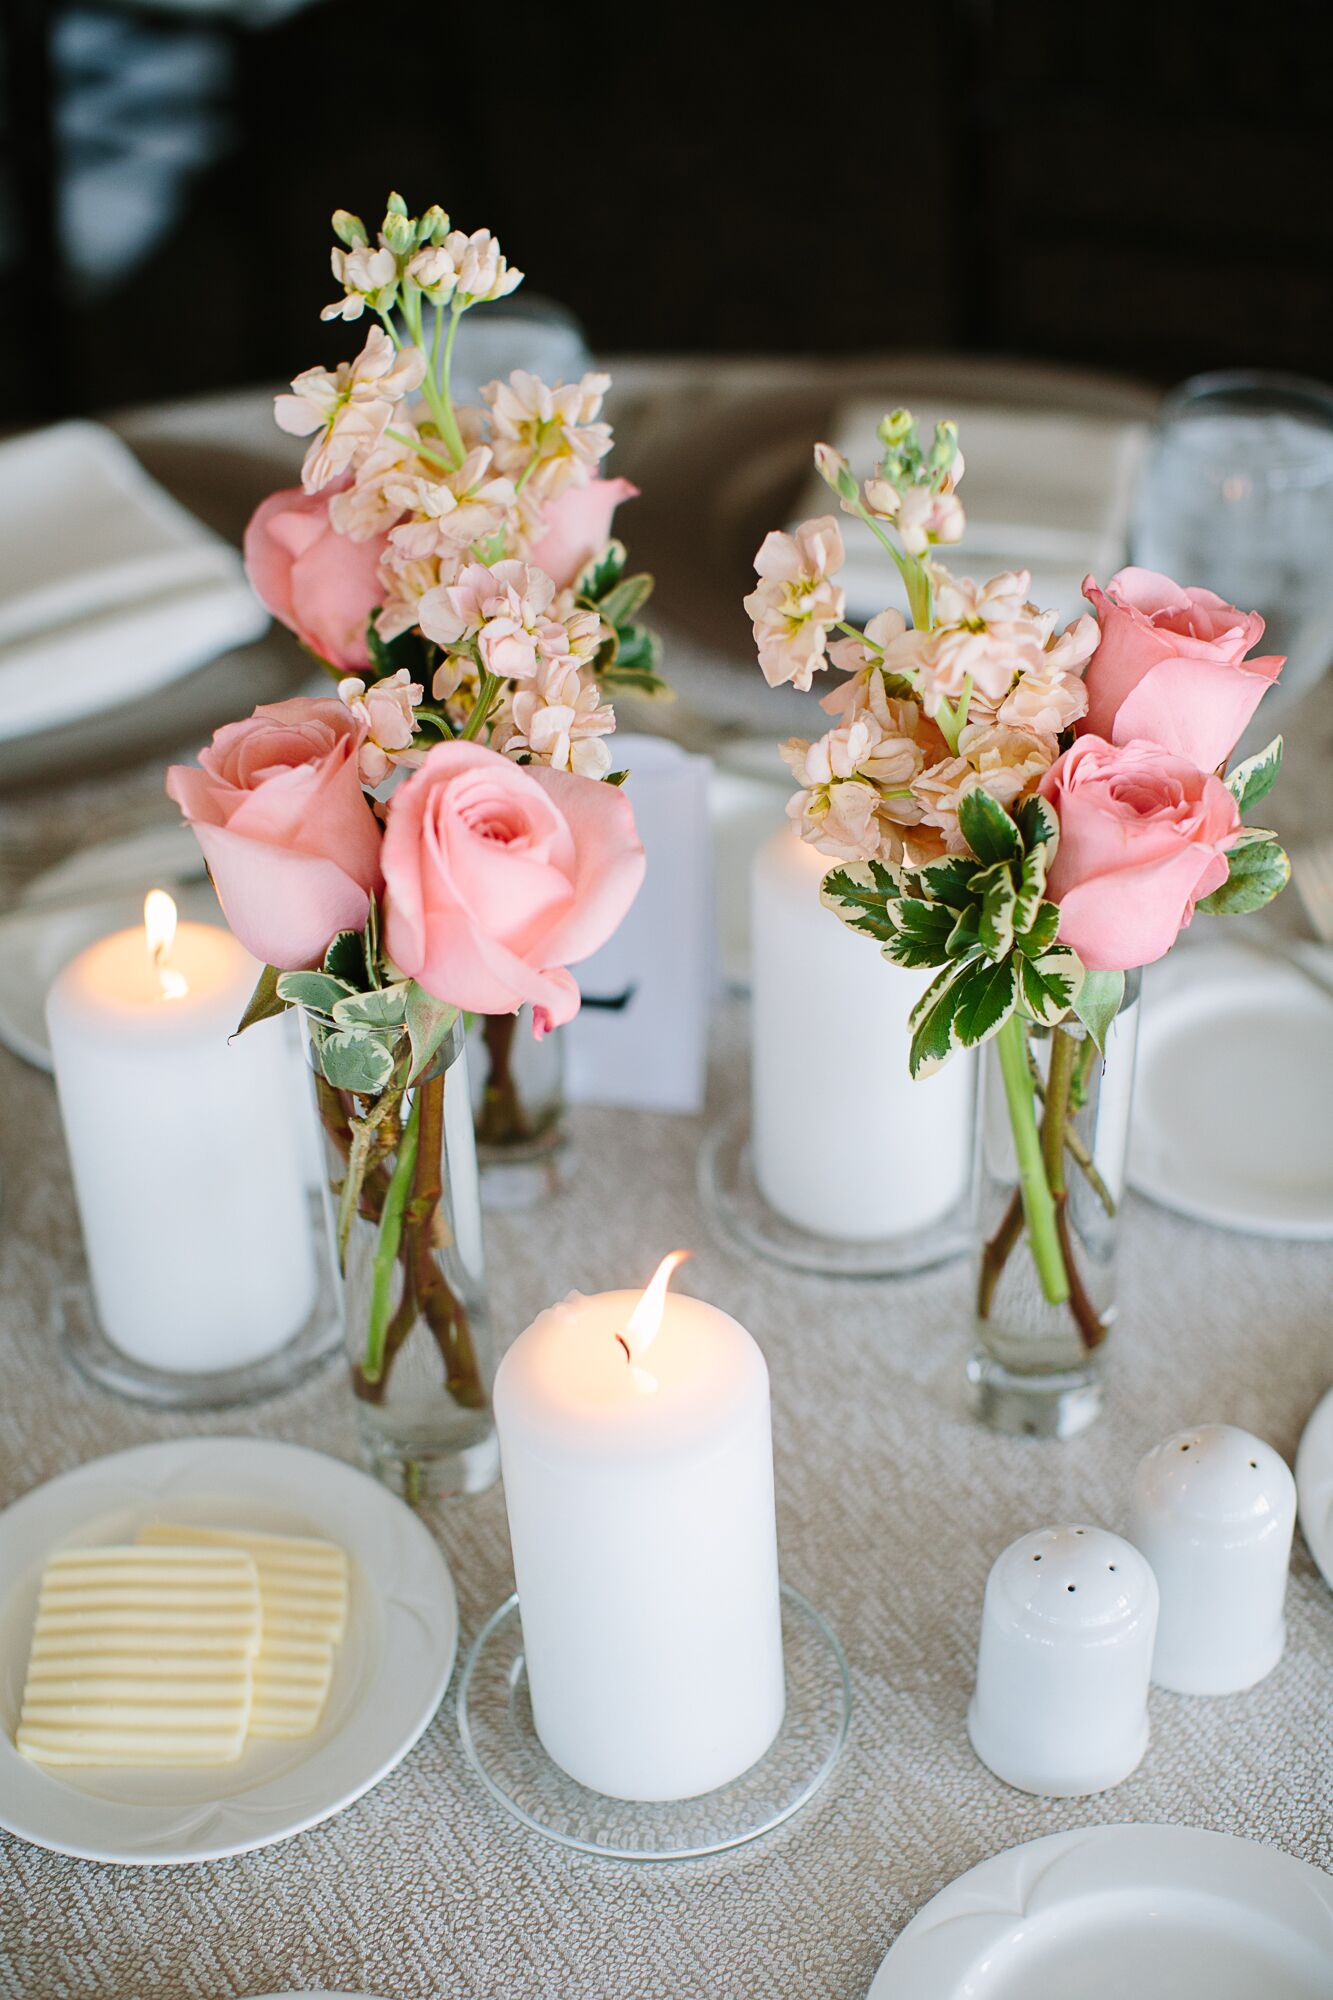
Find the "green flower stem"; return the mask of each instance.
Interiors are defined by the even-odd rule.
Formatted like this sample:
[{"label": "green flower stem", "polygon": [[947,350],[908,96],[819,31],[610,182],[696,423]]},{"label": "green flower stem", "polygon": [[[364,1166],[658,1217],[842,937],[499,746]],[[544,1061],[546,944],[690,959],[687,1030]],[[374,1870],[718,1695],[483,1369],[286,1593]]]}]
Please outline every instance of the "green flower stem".
[{"label": "green flower stem", "polygon": [[454,306],[450,313],[450,321],[437,378],[432,370],[427,378],[435,391],[440,407],[435,413],[449,448],[455,455],[455,465],[461,465],[466,455],[462,438],[454,411],[451,389],[451,375],[453,350],[462,311]]},{"label": "green flower stem", "polygon": [[419,438],[414,438],[389,426],[384,433],[386,437],[409,448],[420,455],[448,470],[456,469],[455,461],[447,454],[438,450],[426,440]]},{"label": "green flower stem", "polygon": [[1069,1299],[1069,1282],[1059,1240],[1054,1203],[1035,1113],[1035,1097],[1028,1072],[1025,1024],[1019,1015],[1013,1013],[998,1031],[996,1042],[1017,1157],[1030,1249],[1048,1303],[1060,1305]]},{"label": "green flower stem", "polygon": [[364,1119],[352,1121],[352,1136],[348,1154],[348,1164],[341,1188],[337,1221],[337,1236],[339,1267],[345,1274],[348,1244],[353,1220],[357,1210],[370,1159],[370,1149],[377,1129],[387,1116],[396,1109],[400,1094],[391,1091],[382,1096]]},{"label": "green flower stem", "polygon": [[416,1164],[419,1137],[420,1103],[416,1095],[403,1131],[386,1199],[372,1269],[372,1284],[362,1376],[367,1383],[376,1384],[382,1378],[390,1305],[392,1278],[402,1236],[404,1211]]},{"label": "green flower stem", "polygon": [[484,669],[475,705],[459,735],[459,740],[473,740],[478,736],[488,717],[496,695],[501,687],[501,679]]}]

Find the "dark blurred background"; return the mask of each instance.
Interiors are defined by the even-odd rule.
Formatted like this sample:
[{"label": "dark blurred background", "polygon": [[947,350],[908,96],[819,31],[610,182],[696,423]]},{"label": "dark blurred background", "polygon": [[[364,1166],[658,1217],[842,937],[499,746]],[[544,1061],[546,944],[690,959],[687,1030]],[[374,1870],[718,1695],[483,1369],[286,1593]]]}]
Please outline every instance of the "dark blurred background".
[{"label": "dark blurred background", "polygon": [[1327,0],[1271,0],[1266,7],[1194,0],[938,0],[936,5],[696,13],[607,4],[458,7],[412,0],[184,0],[172,5],[7,3],[4,14],[5,116],[0,222],[4,293],[0,418],[13,423],[280,377],[347,346],[314,318],[330,290],[328,212],[343,204],[377,222],[390,184],[416,209],[438,199],[462,228],[492,227],[531,285],[574,310],[598,352],[847,352],[924,347],[1105,365],[1163,382],[1229,363],[1328,374],[1333,344]]}]

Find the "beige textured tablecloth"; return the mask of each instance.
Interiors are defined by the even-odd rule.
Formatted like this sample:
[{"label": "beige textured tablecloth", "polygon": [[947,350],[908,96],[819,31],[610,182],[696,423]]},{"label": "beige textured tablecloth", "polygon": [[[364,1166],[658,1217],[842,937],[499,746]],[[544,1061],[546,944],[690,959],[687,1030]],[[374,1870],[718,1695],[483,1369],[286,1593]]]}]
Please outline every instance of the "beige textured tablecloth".
[{"label": "beige textured tablecloth", "polygon": [[[494,1220],[489,1244],[496,1325],[506,1340],[564,1290],[626,1284],[676,1242],[698,1247],[688,1284],[752,1328],[771,1364],[783,1570],[834,1622],[850,1659],[857,1701],[848,1748],[826,1791],[782,1831],[723,1860],[650,1868],[596,1862],[547,1845],[509,1820],[479,1787],[460,1755],[452,1690],[419,1746],[373,1792],[323,1827],[256,1855],[193,1868],[134,1870],[70,1862],[0,1836],[0,1997],[213,2000],[300,1988],[369,1992],[399,2000],[859,2000],[898,1929],[945,1882],[997,1850],[1053,1830],[1108,1821],[1169,1821],[1248,1835],[1333,1866],[1333,1598],[1297,1538],[1284,1661],[1252,1694],[1216,1702],[1152,1695],[1153,1744],[1139,1772],[1112,1794],[1084,1802],[1037,1802],[1005,1788],[974,1760],[964,1729],[984,1576],[998,1550],[1032,1525],[1075,1517],[1121,1526],[1128,1482],[1140,1453],[1173,1427],[1208,1418],[1250,1426],[1290,1458],[1309,1410],[1333,1378],[1332,1249],[1225,1236],[1130,1199],[1125,1218],[1121,1322],[1105,1419],[1070,1445],[998,1440],[976,1429],[961,1404],[969,1290],[963,1266],[891,1284],[839,1283],[777,1271],[719,1241],[696,1195],[696,1158],[706,1121],[584,1111],[574,1119],[579,1167],[568,1192],[531,1218]],[[94,1456],[163,1435],[244,1430],[354,1455],[350,1402],[337,1367],[254,1412],[170,1420],[87,1387],[60,1358],[54,1300],[82,1266],[51,1082],[0,1052],[0,1504]],[[464,1646],[512,1583],[499,1489],[431,1515],[458,1582]],[[0,844],[41,824],[73,842],[157,783],[150,774],[0,805]],[[1333,711],[1327,696],[1303,710],[1276,821],[1293,838],[1329,822],[1326,771]],[[719,1017],[710,1119],[743,1091],[744,1007],[733,1000]]]}]

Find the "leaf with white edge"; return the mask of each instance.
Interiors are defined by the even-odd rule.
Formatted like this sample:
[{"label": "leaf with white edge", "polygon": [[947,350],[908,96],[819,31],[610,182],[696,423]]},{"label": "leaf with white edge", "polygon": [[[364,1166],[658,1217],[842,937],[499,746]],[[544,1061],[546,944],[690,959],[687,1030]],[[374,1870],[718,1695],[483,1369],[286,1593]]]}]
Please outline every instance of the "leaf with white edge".
[{"label": "leaf with white edge", "polygon": [[393,1053],[383,1040],[371,1033],[350,1029],[325,1033],[318,1043],[319,1066],[331,1087],[364,1096],[377,1096],[389,1082],[395,1066]]},{"label": "leaf with white edge", "polygon": [[1229,872],[1227,881],[1215,892],[1199,901],[1198,908],[1211,914],[1242,914],[1261,908],[1274,899],[1285,887],[1290,878],[1291,864],[1284,850],[1272,839],[1253,844],[1234,847],[1228,854]]},{"label": "leaf with white edge", "polygon": [[1048,868],[1059,844],[1059,824],[1057,815],[1048,801],[1036,792],[1022,801],[1015,814],[1025,849],[1030,852],[1039,847],[1045,848]]},{"label": "leaf with white edge", "polygon": [[622,577],[601,599],[598,606],[601,615],[608,624],[616,628],[627,627],[653,591],[654,579],[651,574],[641,573],[627,577]]},{"label": "leaf with white edge", "polygon": [[1107,1038],[1112,1023],[1123,1001],[1125,982],[1124,971],[1086,970],[1074,1004],[1074,1011],[1101,1052],[1105,1052]]},{"label": "leaf with white edge", "polygon": [[350,990],[363,990],[367,984],[365,941],[362,933],[348,929],[336,933],[326,950],[323,963],[323,971],[340,981]]},{"label": "leaf with white edge", "polygon": [[1263,799],[1273,787],[1280,770],[1284,746],[1283,736],[1278,735],[1263,749],[1243,761],[1228,773],[1224,781],[1242,812]]},{"label": "leaf with white edge", "polygon": [[1039,957],[1031,958],[1020,956],[1015,961],[1019,969],[1020,996],[1024,1010],[1034,1022],[1052,1027],[1065,1018],[1076,1004],[1080,988],[1086,975],[1077,955],[1067,947],[1057,947]]},{"label": "leaf with white edge", "polygon": [[887,910],[900,939],[910,939],[921,947],[933,949],[938,955],[932,960],[920,962],[945,963],[947,941],[954,924],[953,912],[945,907],[905,895]]},{"label": "leaf with white edge", "polygon": [[400,1028],[405,1022],[408,988],[408,982],[402,981],[384,988],[346,996],[335,1003],[332,1010],[333,1019],[342,1027],[363,1026],[379,1030]]},{"label": "leaf with white edge", "polygon": [[1018,934],[1015,941],[1017,950],[1026,956],[1037,958],[1045,953],[1054,943],[1058,933],[1059,919],[1059,909],[1056,904],[1046,901],[1041,903],[1026,930]]},{"label": "leaf with white edge", "polygon": [[914,1081],[930,1075],[947,1061],[957,1046],[953,1025],[958,990],[967,976],[967,968],[951,967],[933,980],[911,1011],[908,1022],[912,1030],[908,1068]]},{"label": "leaf with white edge", "polygon": [[898,878],[879,861],[834,868],[824,878],[821,889],[821,902],[836,913],[845,924],[885,943],[897,933],[893,912],[903,892]]},{"label": "leaf with white edge", "polygon": [[596,605],[619,579],[623,573],[627,559],[626,545],[613,537],[597,557],[587,564],[576,580],[575,589],[576,595]]},{"label": "leaf with white edge", "polygon": [[1015,859],[1021,851],[1019,829],[1004,807],[983,790],[978,788],[963,796],[958,811],[959,828],[977,858],[984,864]]},{"label": "leaf with white edge", "polygon": [[1017,979],[1014,960],[1012,955],[992,964],[978,964],[966,970],[960,982],[955,1005],[954,1030],[958,1043],[965,1048],[976,1047],[993,1035],[1013,1011],[1017,1001]]},{"label": "leaf with white edge", "polygon": [[277,979],[277,991],[285,1002],[300,1005],[326,1015],[331,1015],[337,1003],[348,996],[352,990],[344,981],[322,971],[284,971]]},{"label": "leaf with white edge", "polygon": [[1047,880],[1047,864],[1049,849],[1043,844],[1039,844],[1025,852],[1014,910],[1014,929],[1020,933],[1028,931],[1043,901]]},{"label": "leaf with white edge", "polygon": [[1010,950],[1014,940],[1015,912],[1015,892],[1008,869],[1001,865],[987,870],[978,882],[984,882],[978,927],[978,941],[982,950],[991,958],[999,959]]},{"label": "leaf with white edge", "polygon": [[415,982],[410,982],[407,989],[406,1022],[412,1050],[411,1081],[415,1081],[430,1065],[458,1015],[458,1008],[428,993]]},{"label": "leaf with white edge", "polygon": [[943,903],[956,910],[964,910],[977,899],[972,883],[978,872],[978,862],[964,856],[947,856],[913,871],[911,882],[914,889],[926,899]]},{"label": "leaf with white edge", "polygon": [[257,1023],[285,1012],[287,1004],[278,991],[279,973],[275,967],[265,966],[234,1033],[238,1035]]},{"label": "leaf with white edge", "polygon": [[960,912],[946,942],[946,953],[952,960],[974,955],[980,951],[979,925],[980,915],[977,905],[973,904]]}]

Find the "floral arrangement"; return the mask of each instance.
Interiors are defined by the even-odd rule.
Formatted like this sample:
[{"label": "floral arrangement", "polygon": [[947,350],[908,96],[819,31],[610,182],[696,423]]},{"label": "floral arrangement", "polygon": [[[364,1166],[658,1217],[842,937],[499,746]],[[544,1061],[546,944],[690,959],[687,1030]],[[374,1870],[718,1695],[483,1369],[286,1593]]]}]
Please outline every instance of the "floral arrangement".
[{"label": "floral arrangement", "polygon": [[[846,676],[820,703],[833,724],[813,740],[790,738],[781,751],[800,788],[787,807],[803,838],[844,864],[825,874],[822,901],[852,928],[875,939],[891,962],[935,972],[911,1015],[910,1070],[923,1078],[959,1051],[996,1039],[1021,1177],[1021,1199],[983,1258],[981,1312],[1023,1223],[1047,1302],[1070,1303],[1087,1346],[1105,1332],[1080,1285],[1066,1220],[1063,1158],[1080,1083],[1068,1023],[1100,1048],[1124,997],[1126,972],[1160,959],[1195,913],[1257,910],[1283,889],[1290,865],[1272,833],[1241,822],[1275,782],[1282,739],[1226,772],[1226,760],[1284,661],[1252,655],[1265,626],[1209,593],[1136,568],[1083,588],[1094,609],[1066,627],[1029,601],[1030,574],[1020,570],[977,583],[946,569],[939,552],[964,536],[957,426],[942,422],[927,445],[908,411],[896,410],[879,425],[882,460],[863,483],[827,444],[816,447],[815,464],[842,507],[874,533],[898,572],[912,619],[887,608],[860,630],[845,618],[842,533],[833,514],[767,536],[756,557],[757,586],[745,600],[766,681],[806,689],[830,665]],[[1033,1033],[1052,1038],[1051,1062],[1044,1084],[1032,1055]]]},{"label": "floral arrangement", "polygon": [[340,325],[371,321],[356,358],[303,371],[275,404],[279,426],[308,440],[300,488],[274,494],[257,509],[245,536],[246,567],[259,597],[334,678],[329,696],[280,701],[218,730],[195,767],[173,767],[166,783],[198,837],[230,928],[266,967],[242,1026],[298,1004],[310,1025],[323,1121],[343,1164],[335,1191],[343,1271],[356,1218],[370,1224],[376,1268],[357,1386],[373,1400],[417,1312],[430,1319],[454,1383],[465,1375],[457,1306],[429,1254],[442,1238],[438,1185],[443,1077],[431,1068],[463,1012],[507,1018],[528,1003],[538,1036],[571,1018],[580,1000],[569,966],[598,948],[618,925],[642,882],[644,854],[606,742],[616,723],[609,690],[659,691],[658,641],[637,619],[653,580],[626,572],[626,548],[610,534],[614,509],[637,489],[599,474],[613,437],[600,413],[608,376],[550,387],[522,370],[483,389],[479,408],[456,404],[449,385],[455,341],[464,314],[509,294],[522,279],[486,229],[464,235],[437,206],[414,218],[393,194],[374,244],[357,216],[336,212],[333,270],[342,294],[321,316]]}]

